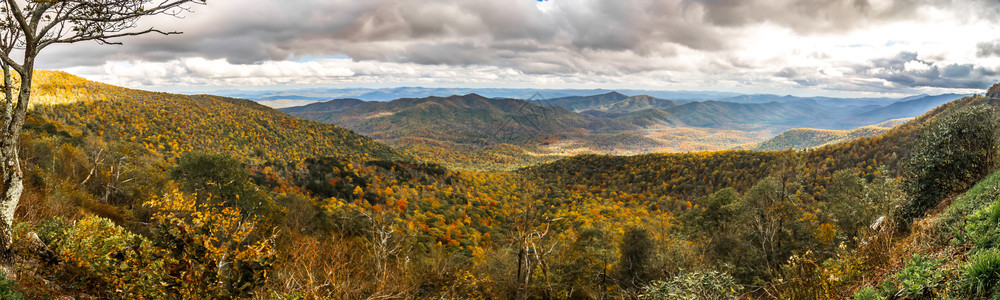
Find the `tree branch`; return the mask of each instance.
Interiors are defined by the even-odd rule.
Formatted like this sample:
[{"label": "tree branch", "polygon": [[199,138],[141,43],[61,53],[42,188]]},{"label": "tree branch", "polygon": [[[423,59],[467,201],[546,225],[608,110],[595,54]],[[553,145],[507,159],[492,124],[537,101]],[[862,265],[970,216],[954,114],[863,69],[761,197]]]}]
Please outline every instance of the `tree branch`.
[{"label": "tree branch", "polygon": [[39,44],[39,49],[55,44],[75,43],[85,41],[97,41],[101,44],[110,45],[122,45],[122,42],[111,42],[107,40],[121,37],[145,35],[151,33],[158,33],[164,35],[170,35],[181,34],[183,33],[174,31],[168,32],[162,31],[154,28],[150,28],[142,31],[96,36],[84,36],[78,35],[63,39],[58,39],[46,40]]},{"label": "tree branch", "polygon": [[30,40],[32,37],[30,32],[23,30],[29,28],[28,24],[22,12],[21,13],[21,8],[16,2],[16,0],[3,0],[6,2],[8,10],[19,25],[22,32],[25,36],[25,38]]},{"label": "tree branch", "polygon": [[4,64],[8,66],[12,69],[20,74],[24,74],[23,66],[19,64],[15,61],[9,57],[9,52],[5,51],[2,53],[0,53],[0,60],[2,60]]}]

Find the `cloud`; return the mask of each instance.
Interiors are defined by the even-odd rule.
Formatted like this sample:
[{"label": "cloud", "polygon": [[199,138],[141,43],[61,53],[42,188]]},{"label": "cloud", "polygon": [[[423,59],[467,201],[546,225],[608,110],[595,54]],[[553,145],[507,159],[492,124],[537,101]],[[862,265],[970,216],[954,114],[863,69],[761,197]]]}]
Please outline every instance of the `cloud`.
[{"label": "cloud", "polygon": [[1000,57],[1000,40],[993,40],[995,41],[983,42],[976,44],[977,50],[976,55],[979,57],[989,57],[993,56]]},{"label": "cloud", "polygon": [[284,61],[247,64],[235,64],[222,59],[208,59],[200,57],[191,57],[162,62],[132,61],[117,61],[109,62],[102,66],[90,67],[73,67],[65,70],[75,74],[82,74],[94,80],[132,87],[160,86],[204,87],[302,85],[348,83],[411,83],[415,82],[432,83],[443,81],[449,81],[471,83],[485,83],[500,80],[530,80],[530,78],[519,78],[524,74],[513,70],[487,66],[473,66],[457,68],[446,66],[425,66],[420,64],[365,61],[356,61],[345,58],[324,58],[301,62]]},{"label": "cloud", "polygon": [[956,88],[969,89],[985,89],[992,85],[997,78],[997,72],[992,69],[972,64],[961,64],[921,60],[915,52],[903,52],[894,57],[886,58],[873,61],[871,65],[859,68],[861,74],[885,80],[894,85],[905,88],[922,87]]},{"label": "cloud", "polygon": [[[436,82],[471,83],[495,77],[521,84],[642,82],[653,87],[685,82],[693,86],[741,88],[756,84],[772,89],[857,87],[864,90],[891,91],[904,87],[940,86],[933,78],[965,87],[977,85],[973,76],[985,76],[978,81],[997,79],[989,70],[1000,66],[981,63],[976,58],[1000,57],[1000,40],[981,42],[995,37],[966,37],[1000,30],[993,17],[999,4],[985,0],[643,0],[516,0],[494,1],[470,0],[304,0],[288,1],[246,0],[210,2],[207,6],[197,6],[183,20],[156,16],[139,24],[186,32],[176,36],[145,36],[123,41],[126,46],[101,46],[93,44],[60,45],[46,50],[39,62],[41,68],[89,68],[93,75],[145,85],[161,82],[221,84],[245,83],[276,84],[295,78],[313,82]],[[879,60],[905,51],[918,56],[877,67]],[[344,57],[333,66],[306,62],[306,57]],[[156,80],[129,77],[128,71],[150,75]],[[973,52],[957,55],[954,50],[963,47]],[[923,56],[944,55],[932,61]],[[163,74],[186,77],[172,80]]]},{"label": "cloud", "polygon": [[[90,51],[85,55],[49,57],[53,64],[99,64],[108,59],[124,60],[135,59],[161,61],[183,56],[203,56],[209,58],[225,58],[234,63],[247,63],[309,55],[347,55],[353,58],[415,62],[425,64],[447,64],[489,61],[500,64],[508,62],[493,47],[518,43],[535,44],[534,49],[579,56],[586,50],[631,51],[641,56],[665,54],[660,49],[676,46],[709,51],[720,51],[741,47],[738,29],[755,24],[770,24],[801,33],[825,33],[861,29],[880,23],[911,18],[921,18],[920,9],[927,7],[947,7],[955,4],[948,1],[909,0],[808,0],[786,1],[758,0],[628,0],[622,1],[580,0],[522,1],[433,0],[425,1],[390,0],[353,1],[345,0],[309,0],[287,1],[246,0],[242,1],[223,1],[193,8],[194,12],[179,20],[166,17],[153,17],[139,26],[155,26],[186,32],[180,36],[147,36],[126,41],[130,46]],[[482,57],[455,61],[446,55],[428,57],[426,49],[443,49],[456,44],[474,45]],[[57,52],[67,52],[68,47],[61,47]],[[469,50],[459,46],[455,51]]]}]

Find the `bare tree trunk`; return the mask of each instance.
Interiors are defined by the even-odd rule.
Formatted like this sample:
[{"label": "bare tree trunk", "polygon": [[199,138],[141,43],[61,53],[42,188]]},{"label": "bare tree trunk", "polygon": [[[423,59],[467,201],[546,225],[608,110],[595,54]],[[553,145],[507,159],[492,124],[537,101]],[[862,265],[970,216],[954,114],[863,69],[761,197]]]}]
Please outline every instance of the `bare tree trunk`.
[{"label": "bare tree trunk", "polygon": [[[33,72],[32,60],[26,60],[25,65],[27,71],[20,75],[20,87],[17,99],[16,106],[10,105],[15,102],[9,98],[4,113],[4,126],[0,135],[0,176],[3,180],[2,193],[0,197],[0,270],[4,271],[8,278],[14,278],[14,261],[12,247],[12,228],[14,217],[14,213],[23,191],[23,177],[18,154],[18,143],[19,135],[25,119]],[[9,71],[5,70],[5,88],[9,89],[12,84]],[[13,94],[8,91],[7,96]],[[26,49],[30,52],[34,49]]]},{"label": "bare tree trunk", "polygon": [[513,294],[510,299],[518,299],[518,292],[520,289],[522,274],[522,268],[524,264],[525,252],[524,254],[524,249],[519,243],[519,248],[517,264],[517,271],[516,278],[514,281],[514,285]]},{"label": "bare tree trunk", "polygon": [[2,150],[5,161],[2,168],[4,193],[0,197],[0,269],[9,277],[13,276],[13,264],[14,266],[12,247],[12,224],[14,216],[14,212],[23,190],[23,177],[17,162],[17,156],[15,147],[8,145],[5,140]]},{"label": "bare tree trunk", "polygon": [[607,267],[608,263],[602,259],[603,268],[602,269],[601,276],[600,274],[601,280],[599,286],[599,300],[605,300],[606,298],[606,287],[605,289],[607,278]]}]

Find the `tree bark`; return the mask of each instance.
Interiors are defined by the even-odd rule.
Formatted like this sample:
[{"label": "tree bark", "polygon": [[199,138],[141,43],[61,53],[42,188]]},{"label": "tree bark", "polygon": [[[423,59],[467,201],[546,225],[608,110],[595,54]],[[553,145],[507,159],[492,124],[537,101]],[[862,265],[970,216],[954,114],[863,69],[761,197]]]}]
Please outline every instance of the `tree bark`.
[{"label": "tree bark", "polygon": [[0,268],[8,278],[14,278],[14,260],[12,248],[12,228],[15,211],[23,191],[23,175],[20,164],[18,150],[18,142],[21,129],[24,123],[28,100],[30,96],[33,71],[32,60],[27,59],[25,65],[26,72],[20,74],[20,87],[17,99],[17,105],[6,109],[13,109],[12,113],[5,113],[4,127],[0,139],[0,176],[3,182],[2,193],[0,193]]}]

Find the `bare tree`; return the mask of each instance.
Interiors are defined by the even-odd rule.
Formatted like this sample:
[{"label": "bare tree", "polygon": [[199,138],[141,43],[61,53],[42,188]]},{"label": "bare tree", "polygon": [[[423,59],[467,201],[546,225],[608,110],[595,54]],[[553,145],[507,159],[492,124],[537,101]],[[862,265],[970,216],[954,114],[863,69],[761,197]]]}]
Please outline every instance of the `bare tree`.
[{"label": "bare tree", "polygon": [[[155,33],[167,35],[181,33],[164,31],[154,28],[137,28],[137,22],[141,17],[155,15],[177,16],[189,10],[189,4],[205,4],[207,0],[0,0],[0,66],[4,75],[3,88],[2,123],[0,129],[0,174],[2,181],[0,200],[0,269],[12,276],[13,259],[11,249],[11,229],[14,213],[23,189],[23,176],[17,151],[18,139],[31,97],[31,88],[36,56],[49,45],[93,41],[103,44],[121,44],[113,39]],[[20,59],[15,58],[16,54],[24,54]]]},{"label": "bare tree", "polygon": [[372,294],[366,298],[370,300],[383,299],[402,299],[410,297],[411,288],[405,281],[405,275],[409,268],[409,258],[407,254],[411,249],[397,230],[393,226],[393,219],[397,213],[381,211],[373,213],[362,211],[359,213],[371,222],[370,232],[371,236],[370,249],[374,277]]},{"label": "bare tree", "polygon": [[552,219],[544,215],[545,211],[539,196],[524,192],[514,204],[513,226],[510,238],[511,247],[517,250],[517,261],[516,276],[508,299],[528,299],[532,297],[531,292],[533,272],[538,266],[542,273],[544,298],[551,298],[549,276],[549,259],[557,245],[548,239],[552,223],[561,220],[561,218]]}]

